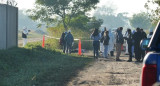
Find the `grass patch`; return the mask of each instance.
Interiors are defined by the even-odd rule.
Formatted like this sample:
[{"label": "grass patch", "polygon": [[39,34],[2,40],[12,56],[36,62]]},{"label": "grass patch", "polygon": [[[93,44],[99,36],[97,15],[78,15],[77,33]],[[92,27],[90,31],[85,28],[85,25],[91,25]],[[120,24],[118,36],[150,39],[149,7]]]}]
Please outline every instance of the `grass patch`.
[{"label": "grass patch", "polygon": [[43,48],[40,47],[41,43],[37,43],[39,42],[35,43],[29,44],[25,47],[27,48],[14,48],[7,50],[0,50],[0,86],[34,86],[32,85],[39,86],[64,86],[69,82],[72,77],[76,76],[79,70],[83,69],[85,66],[91,62],[92,62],[92,59],[90,58],[77,56],[75,55],[69,55],[63,54],[60,52],[54,49],[49,47]]}]

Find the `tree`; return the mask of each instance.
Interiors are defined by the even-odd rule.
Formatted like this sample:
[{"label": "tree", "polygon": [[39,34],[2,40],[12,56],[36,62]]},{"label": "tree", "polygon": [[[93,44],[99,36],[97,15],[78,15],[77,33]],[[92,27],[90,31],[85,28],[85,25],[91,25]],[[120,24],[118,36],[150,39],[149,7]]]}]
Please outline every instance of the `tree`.
[{"label": "tree", "polygon": [[95,8],[97,3],[100,1],[98,0],[36,0],[35,5],[36,3],[36,5],[35,9],[31,9],[27,11],[29,14],[31,19],[36,20],[38,20],[43,22],[47,22],[47,24],[55,22],[62,22],[65,29],[66,31],[68,27],[69,24],[70,26],[71,20],[72,18],[79,15],[80,14],[85,14],[85,12],[90,11],[90,10]]},{"label": "tree", "polygon": [[149,17],[147,13],[143,12],[140,13],[132,15],[134,16],[130,19],[130,21],[131,25],[135,28],[139,27],[144,29],[148,29],[151,28],[151,24],[152,25]]},{"label": "tree", "polygon": [[128,18],[126,17],[126,13],[118,13],[117,16],[115,12],[116,10],[116,9],[112,7],[109,7],[103,6],[99,8],[95,11],[94,16],[99,19],[103,19],[103,25],[107,27],[108,28],[117,28],[118,27],[127,25]]},{"label": "tree", "polygon": [[145,6],[144,6],[148,11],[148,13],[153,24],[157,24],[157,23],[160,19],[160,0],[148,0],[145,4]]},{"label": "tree", "polygon": [[90,23],[89,21],[86,27],[89,29],[98,28],[103,24],[103,20],[101,19],[97,19],[94,17],[93,16],[90,20]]},{"label": "tree", "polygon": [[81,14],[83,15],[80,15],[76,17],[72,18],[69,26],[71,26],[73,28],[83,29],[83,30],[88,28],[86,28],[87,22],[91,21],[90,20],[89,17],[85,15]]}]

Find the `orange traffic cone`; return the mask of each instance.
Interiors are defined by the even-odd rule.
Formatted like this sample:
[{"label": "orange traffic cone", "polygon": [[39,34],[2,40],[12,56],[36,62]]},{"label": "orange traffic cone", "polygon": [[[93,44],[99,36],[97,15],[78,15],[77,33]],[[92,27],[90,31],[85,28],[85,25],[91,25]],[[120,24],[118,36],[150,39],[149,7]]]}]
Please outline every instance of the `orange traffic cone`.
[{"label": "orange traffic cone", "polygon": [[81,40],[79,40],[78,48],[79,46],[78,51],[78,55],[81,55]]},{"label": "orange traffic cone", "polygon": [[45,45],[45,35],[43,35],[42,46],[43,49]]}]

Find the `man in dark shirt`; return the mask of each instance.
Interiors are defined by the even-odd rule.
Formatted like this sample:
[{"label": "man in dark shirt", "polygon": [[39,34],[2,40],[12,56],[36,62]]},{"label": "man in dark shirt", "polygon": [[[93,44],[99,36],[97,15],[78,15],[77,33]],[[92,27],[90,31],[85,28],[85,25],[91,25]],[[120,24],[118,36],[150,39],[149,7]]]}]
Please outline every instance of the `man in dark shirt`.
[{"label": "man in dark shirt", "polygon": [[139,27],[135,30],[137,31],[133,34],[134,46],[135,58],[139,63],[141,59],[141,54],[140,41],[141,41],[143,37],[141,36],[143,36]]},{"label": "man in dark shirt", "polygon": [[[147,38],[147,34],[144,32],[142,28],[141,27],[142,39],[142,40]],[[142,62],[145,55],[145,50],[143,50],[142,49],[141,54]]]}]

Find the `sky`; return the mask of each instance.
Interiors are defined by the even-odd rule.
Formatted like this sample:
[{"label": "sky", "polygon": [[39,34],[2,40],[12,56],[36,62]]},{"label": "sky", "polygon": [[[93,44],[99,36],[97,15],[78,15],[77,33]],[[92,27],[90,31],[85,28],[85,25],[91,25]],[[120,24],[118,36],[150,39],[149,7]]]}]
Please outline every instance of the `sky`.
[{"label": "sky", "polygon": [[[147,2],[147,0],[101,0],[99,1],[101,2],[96,5],[100,7],[103,5],[109,6],[113,6],[117,9],[117,13],[122,12],[127,12],[130,14],[128,15],[133,15],[134,13],[138,13],[142,11],[146,11],[146,9],[144,7],[145,2]],[[33,8],[35,0],[14,0],[18,3],[17,7],[18,5],[19,9],[28,9]]]}]

